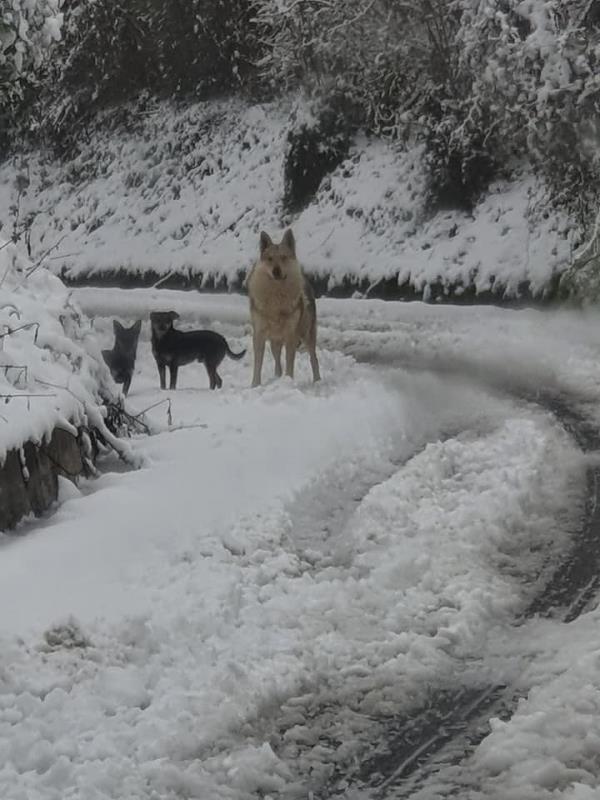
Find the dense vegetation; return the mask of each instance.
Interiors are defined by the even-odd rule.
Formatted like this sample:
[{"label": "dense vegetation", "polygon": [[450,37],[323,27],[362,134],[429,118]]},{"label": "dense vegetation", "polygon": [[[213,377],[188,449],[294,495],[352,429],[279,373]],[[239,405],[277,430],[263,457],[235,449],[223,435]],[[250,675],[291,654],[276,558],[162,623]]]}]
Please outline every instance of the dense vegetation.
[{"label": "dense vegetation", "polygon": [[[597,210],[599,178],[600,44],[600,0],[377,0],[62,0],[12,0],[0,16],[0,105],[4,151],[27,138],[51,145],[60,152],[73,150],[100,110],[130,101],[143,105],[149,97],[200,98],[237,93],[260,99],[301,91],[314,111],[290,137],[287,171],[289,207],[300,207],[325,172],[338,164],[345,154],[349,135],[358,128],[405,143],[425,143],[431,206],[469,208],[492,178],[507,172],[516,161],[528,160],[545,178],[553,200],[588,228]],[[311,162],[317,174],[307,175],[305,161]]]}]

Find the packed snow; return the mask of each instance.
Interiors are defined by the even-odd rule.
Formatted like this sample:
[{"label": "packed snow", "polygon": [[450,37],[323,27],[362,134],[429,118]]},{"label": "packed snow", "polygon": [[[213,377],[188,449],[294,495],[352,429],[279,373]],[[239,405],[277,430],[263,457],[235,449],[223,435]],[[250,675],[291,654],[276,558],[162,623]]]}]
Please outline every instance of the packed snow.
[{"label": "packed snow", "polygon": [[405,150],[381,141],[356,137],[345,162],[323,181],[314,200],[298,217],[283,219],[284,169],[287,136],[303,106],[289,102],[248,106],[236,101],[217,101],[185,107],[162,102],[134,115],[128,131],[95,133],[69,161],[53,161],[46,152],[32,153],[0,165],[0,219],[11,226],[18,206],[17,228],[32,217],[31,242],[35,259],[46,253],[45,266],[74,278],[123,270],[135,276],[150,271],[159,277],[175,273],[233,280],[251,265],[261,228],[277,233],[284,221],[294,225],[306,269],[337,287],[347,278],[375,283],[393,277],[427,294],[429,285],[498,290],[514,297],[527,282],[534,294],[543,291],[570,262],[573,246],[567,217],[549,210],[543,185],[535,180],[525,166],[515,171],[511,180],[495,181],[472,212],[444,211],[431,215],[426,208],[426,176],[421,147]]},{"label": "packed snow", "polygon": [[[101,348],[112,343],[112,319],[144,319],[136,371],[126,408],[145,417],[155,433],[132,441],[145,466],[65,488],[60,506],[49,519],[25,527],[20,537],[5,537],[0,553],[0,797],[10,800],[228,798],[318,797],[328,778],[358,757],[389,715],[408,713],[426,700],[433,688],[510,679],[525,695],[511,721],[496,724],[472,757],[481,788],[463,797],[586,800],[600,790],[597,739],[599,636],[595,607],[570,624],[533,618],[517,628],[513,622],[546,580],[577,526],[587,461],[555,418],[528,399],[528,391],[544,385],[578,394],[584,407],[600,393],[600,338],[594,316],[326,299],[319,301],[322,383],[312,385],[306,355],[300,355],[296,379],[271,380],[258,390],[250,390],[251,356],[247,298],[163,291],[83,289],[72,300],[91,318],[89,333]],[[157,308],[178,310],[180,327],[207,325],[224,333],[233,349],[250,348],[242,362],[222,362],[223,390],[211,393],[202,365],[184,367],[176,392],[160,392],[149,343],[148,314]],[[505,394],[508,383],[518,388],[522,399]]]}]

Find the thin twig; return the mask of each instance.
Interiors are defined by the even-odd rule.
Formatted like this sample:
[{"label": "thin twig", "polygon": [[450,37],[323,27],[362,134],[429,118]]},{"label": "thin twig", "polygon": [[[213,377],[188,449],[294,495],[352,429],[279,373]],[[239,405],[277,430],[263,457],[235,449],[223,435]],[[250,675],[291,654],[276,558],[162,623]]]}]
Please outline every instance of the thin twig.
[{"label": "thin twig", "polygon": [[140,417],[144,415],[149,411],[164,404],[168,404],[169,412],[170,413],[171,406],[171,402],[170,398],[165,398],[165,399],[157,402],[143,410],[136,415],[132,417],[137,420]]},{"label": "thin twig", "polygon": [[66,237],[66,234],[65,234],[59,238],[55,244],[54,244],[45,251],[42,254],[36,262],[25,274],[25,278],[29,278],[42,264],[49,254],[58,248],[58,247]]},{"label": "thin twig", "polygon": [[35,397],[54,397],[58,396],[54,393],[5,393],[0,393],[0,399],[4,399],[23,398],[25,399]]},{"label": "thin twig", "polygon": [[47,259],[50,261],[72,257],[78,256],[82,255],[80,250],[79,252],[65,253],[60,254],[56,256],[52,256],[52,257]]},{"label": "thin twig", "polygon": [[249,214],[252,209],[249,206],[245,211],[215,234],[212,238],[208,240],[208,244],[209,243],[213,242],[229,230],[234,229],[237,224],[248,214]]},{"label": "thin twig", "polygon": [[142,428],[149,436],[151,433],[150,427],[144,422],[128,412],[122,407],[118,407],[118,413],[124,417],[126,417],[129,422],[133,427],[137,426]]},{"label": "thin twig", "polygon": [[46,386],[67,392],[83,406],[85,407],[85,401],[78,397],[68,386],[64,386],[45,381],[39,378],[35,378],[36,382]]},{"label": "thin twig", "polygon": [[204,428],[204,429],[208,428],[208,425],[204,423],[197,423],[193,424],[180,424],[174,426],[172,424],[169,428],[169,432],[180,430],[192,429],[197,428]]},{"label": "thin twig", "polygon": [[333,227],[325,238],[315,247],[308,251],[308,255],[312,254],[318,250],[330,239],[333,234],[335,230],[335,227]]},{"label": "thin twig", "polygon": [[175,274],[175,270],[170,270],[167,274],[163,276],[153,284],[150,288],[154,289],[155,288],[159,287],[160,285],[166,281]]},{"label": "thin twig", "polygon": [[5,338],[3,337],[9,336],[21,330],[28,329],[32,327],[36,327],[36,332],[34,336],[34,343],[37,343],[37,339],[39,330],[39,322],[33,322],[25,324],[13,329],[10,329],[0,335],[0,338]]}]

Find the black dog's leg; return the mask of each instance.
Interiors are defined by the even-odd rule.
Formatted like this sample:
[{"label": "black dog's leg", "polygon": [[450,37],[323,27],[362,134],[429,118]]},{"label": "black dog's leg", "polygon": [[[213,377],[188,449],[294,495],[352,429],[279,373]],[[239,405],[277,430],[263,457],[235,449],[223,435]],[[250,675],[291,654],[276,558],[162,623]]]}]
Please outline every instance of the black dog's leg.
[{"label": "black dog's leg", "polygon": [[157,362],[158,371],[159,371],[160,386],[161,390],[166,389],[166,365],[163,363]]},{"label": "black dog's leg", "polygon": [[128,394],[132,378],[130,377],[132,376],[128,376],[124,382],[123,389],[123,393],[126,397]]},{"label": "black dog's leg", "polygon": [[216,372],[216,368],[211,363],[205,363],[205,367],[209,378],[210,389],[213,390],[217,387],[218,383],[218,377]]},{"label": "black dog's leg", "polygon": [[170,365],[170,389],[175,391],[176,386],[178,370],[178,366],[174,361]]}]

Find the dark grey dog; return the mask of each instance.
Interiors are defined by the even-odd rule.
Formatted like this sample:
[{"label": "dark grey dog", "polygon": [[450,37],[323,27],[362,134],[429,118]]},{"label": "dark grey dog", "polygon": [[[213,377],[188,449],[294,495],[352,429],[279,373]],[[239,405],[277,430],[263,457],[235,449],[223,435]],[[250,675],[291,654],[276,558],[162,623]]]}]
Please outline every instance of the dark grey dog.
[{"label": "dark grey dog", "polygon": [[209,379],[211,389],[221,388],[223,381],[216,370],[226,355],[235,360],[241,359],[247,351],[236,353],[231,351],[225,338],[216,332],[208,330],[197,330],[186,332],[173,328],[173,321],[179,318],[178,312],[169,311],[150,313],[152,350],[158,367],[161,389],[166,389],[166,366],[170,368],[170,389],[176,389],[178,367],[197,361],[204,363]]},{"label": "dark grey dog", "polygon": [[126,328],[114,319],[113,326],[115,341],[112,350],[103,350],[102,355],[110,371],[114,381],[119,384],[123,384],[123,392],[125,396],[128,394],[134,370],[139,336],[141,328],[141,320],[137,321],[132,327]]}]

